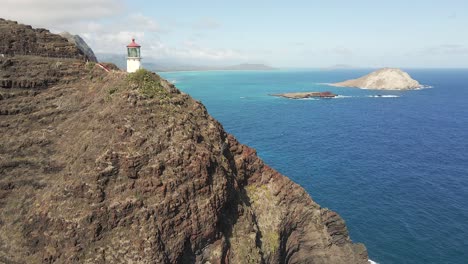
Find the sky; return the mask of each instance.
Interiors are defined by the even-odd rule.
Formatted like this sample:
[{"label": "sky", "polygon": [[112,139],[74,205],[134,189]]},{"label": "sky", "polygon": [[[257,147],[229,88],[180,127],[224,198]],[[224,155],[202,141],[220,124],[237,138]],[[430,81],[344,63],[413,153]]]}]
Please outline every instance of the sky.
[{"label": "sky", "polygon": [[212,0],[183,1],[179,0],[164,1],[120,0],[0,0],[0,17],[17,21],[37,27],[45,27],[54,32],[66,31],[82,36],[96,53],[106,53],[125,54],[125,48],[133,36],[142,47],[142,56],[148,60],[173,61],[186,64],[207,65],[226,65],[240,63],[262,63],[278,67],[330,67],[336,65],[346,65],[357,67],[468,68],[468,0],[462,0],[412,0],[374,1],[368,0],[320,0],[280,0],[238,0],[234,1]]}]

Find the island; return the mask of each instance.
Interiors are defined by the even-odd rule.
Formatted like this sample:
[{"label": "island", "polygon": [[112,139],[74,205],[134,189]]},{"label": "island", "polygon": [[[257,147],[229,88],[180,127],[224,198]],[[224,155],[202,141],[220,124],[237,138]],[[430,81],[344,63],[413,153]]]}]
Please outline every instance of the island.
[{"label": "island", "polygon": [[384,68],[379,70],[378,70],[359,78],[337,83],[330,84],[331,86],[342,87],[354,87],[363,89],[386,90],[407,90],[418,89],[422,87],[420,83],[412,78],[409,74],[397,68]]},{"label": "island", "polygon": [[291,93],[275,94],[271,94],[271,96],[281,97],[291,99],[296,99],[315,98],[322,98],[324,99],[335,98],[337,95],[328,91],[324,92],[303,92]]}]

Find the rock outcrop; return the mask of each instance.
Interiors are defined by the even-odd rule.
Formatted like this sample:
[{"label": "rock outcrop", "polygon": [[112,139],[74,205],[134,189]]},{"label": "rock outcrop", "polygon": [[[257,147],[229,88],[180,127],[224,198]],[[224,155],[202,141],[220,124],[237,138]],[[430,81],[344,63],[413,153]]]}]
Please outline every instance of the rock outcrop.
[{"label": "rock outcrop", "polygon": [[337,83],[330,84],[334,86],[345,87],[353,87],[366,89],[385,90],[404,90],[417,89],[422,87],[419,82],[411,78],[409,74],[399,69],[393,68],[383,68],[360,78]]},{"label": "rock outcrop", "polygon": [[[254,149],[241,144],[208,114],[204,106],[155,74],[142,70],[133,74],[117,71],[107,72],[85,61],[48,58],[51,65],[60,64],[58,68],[49,70],[56,80],[42,85],[20,87],[7,85],[0,89],[0,236],[0,262],[9,263],[367,263],[367,253],[364,245],[351,243],[344,221],[335,213],[316,204],[304,189],[265,164],[258,158]],[[40,67],[41,60],[24,56],[19,58],[0,58],[1,72],[15,82],[17,65],[29,64],[31,68]],[[16,35],[6,37],[14,40]]]},{"label": "rock outcrop", "polygon": [[65,38],[71,43],[72,43],[78,47],[85,55],[89,60],[93,62],[97,62],[97,59],[93,51],[83,39],[78,35],[73,35],[68,32],[63,32],[59,35]]}]

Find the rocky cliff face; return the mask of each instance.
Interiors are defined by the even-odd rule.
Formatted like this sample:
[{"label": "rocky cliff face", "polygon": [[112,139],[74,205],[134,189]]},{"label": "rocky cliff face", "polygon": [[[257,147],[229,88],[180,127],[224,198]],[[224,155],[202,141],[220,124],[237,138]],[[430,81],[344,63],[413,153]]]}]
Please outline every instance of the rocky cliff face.
[{"label": "rocky cliff face", "polygon": [[367,89],[384,90],[406,90],[422,88],[419,82],[411,78],[409,74],[399,69],[393,68],[383,68],[360,78],[346,81],[338,83],[332,84],[333,86],[346,87],[354,87]]},{"label": "rocky cliff face", "polygon": [[0,18],[0,54],[9,55],[35,55],[51,57],[82,59],[84,60],[89,59],[75,44],[68,42],[68,40],[58,35],[50,33],[49,30],[43,29],[34,29],[30,26],[19,24],[17,22],[6,20]]},{"label": "rocky cliff face", "polygon": [[78,35],[73,35],[68,32],[63,32],[59,35],[65,38],[71,43],[72,43],[78,47],[85,55],[90,61],[97,62],[97,59],[93,51],[83,39]]},{"label": "rocky cliff face", "polygon": [[[364,245],[351,243],[344,221],[335,213],[317,205],[303,189],[262,162],[253,149],[241,144],[208,114],[204,106],[155,74],[145,71],[129,74],[117,71],[108,73],[90,63],[79,60],[63,60],[50,58],[43,61],[24,56],[13,59],[0,57],[1,73],[10,77],[14,84],[0,87],[0,250],[0,262],[11,263],[367,263],[367,253]],[[41,63],[46,63],[50,68],[42,67],[55,81],[32,87],[19,85],[13,80],[21,76],[15,71],[20,64],[39,69]]]}]

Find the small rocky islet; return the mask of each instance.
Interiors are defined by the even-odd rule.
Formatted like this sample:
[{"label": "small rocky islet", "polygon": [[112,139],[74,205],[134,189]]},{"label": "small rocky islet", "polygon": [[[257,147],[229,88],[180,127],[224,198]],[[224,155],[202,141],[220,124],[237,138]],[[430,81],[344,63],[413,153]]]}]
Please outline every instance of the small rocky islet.
[{"label": "small rocky islet", "polygon": [[329,85],[339,87],[352,87],[364,89],[381,90],[410,90],[419,89],[423,87],[419,82],[415,80],[407,73],[397,68],[384,68],[373,72],[369,74],[359,78],[336,83],[329,84]]},{"label": "small rocky islet", "polygon": [[[338,87],[354,87],[363,89],[380,90],[408,90],[419,89],[423,87],[420,83],[412,78],[408,73],[396,68],[383,68],[360,78],[337,83],[332,83],[327,85]],[[281,97],[291,99],[321,98],[324,99],[337,97],[338,95],[328,91],[324,92],[298,92],[275,94],[271,94],[271,96]],[[375,97],[380,97],[383,95],[378,95]]]},{"label": "small rocky islet", "polygon": [[281,97],[291,99],[298,99],[315,98],[328,99],[337,97],[338,95],[328,91],[324,92],[305,92],[289,93],[275,94],[271,94],[271,96]]}]

